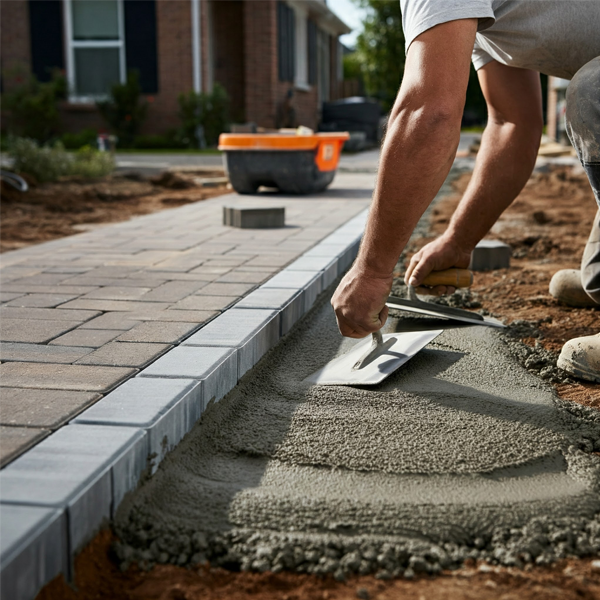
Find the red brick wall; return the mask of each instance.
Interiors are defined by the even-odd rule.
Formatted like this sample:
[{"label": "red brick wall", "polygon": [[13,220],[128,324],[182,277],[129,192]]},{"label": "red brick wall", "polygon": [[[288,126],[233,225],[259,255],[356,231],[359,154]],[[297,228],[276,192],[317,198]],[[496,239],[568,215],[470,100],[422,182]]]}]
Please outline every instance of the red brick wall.
[{"label": "red brick wall", "polygon": [[22,69],[29,71],[31,65],[28,4],[26,0],[0,0],[0,21],[1,25],[0,46],[0,63],[3,76],[4,90],[9,90],[16,81],[7,76],[15,69]]},{"label": "red brick wall", "polygon": [[278,108],[284,100],[288,89],[294,88],[294,95],[292,103],[296,111],[296,116],[299,124],[313,128],[317,127],[317,90],[314,86],[308,91],[295,89],[291,82],[279,82],[278,75],[277,21],[277,0],[252,1],[246,0],[244,4],[244,15],[245,33],[244,38],[245,60],[245,82],[246,120],[263,127],[275,128]]},{"label": "red brick wall", "polygon": [[191,4],[190,0],[160,0],[156,3],[157,11],[158,93],[153,98],[146,123],[144,127],[145,133],[156,132],[164,133],[168,130],[179,126],[177,97],[181,93],[187,93],[193,89],[192,39]]},{"label": "red brick wall", "polygon": [[244,85],[245,81],[244,64],[244,2],[240,0],[210,0],[212,12],[213,40],[213,73],[214,81],[224,86],[230,98],[230,116],[234,122],[245,122]]},{"label": "red brick wall", "polygon": [[265,127],[275,127],[276,111],[275,104],[277,77],[277,26],[276,15],[277,5],[275,0],[264,0],[258,1],[246,0],[244,4],[244,18],[245,28],[244,43],[245,63],[244,67],[245,77],[245,87],[246,119]]}]

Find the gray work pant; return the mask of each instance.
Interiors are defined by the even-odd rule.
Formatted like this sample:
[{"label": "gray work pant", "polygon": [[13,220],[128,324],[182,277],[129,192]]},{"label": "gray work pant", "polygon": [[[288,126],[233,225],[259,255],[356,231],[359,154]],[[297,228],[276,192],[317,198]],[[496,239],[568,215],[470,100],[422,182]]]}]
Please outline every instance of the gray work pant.
[{"label": "gray work pant", "polygon": [[566,101],[566,126],[569,137],[587,174],[599,208],[593,223],[591,233],[584,252],[581,267],[582,284],[585,291],[596,303],[600,304],[600,56],[586,64],[577,72],[567,88]]}]

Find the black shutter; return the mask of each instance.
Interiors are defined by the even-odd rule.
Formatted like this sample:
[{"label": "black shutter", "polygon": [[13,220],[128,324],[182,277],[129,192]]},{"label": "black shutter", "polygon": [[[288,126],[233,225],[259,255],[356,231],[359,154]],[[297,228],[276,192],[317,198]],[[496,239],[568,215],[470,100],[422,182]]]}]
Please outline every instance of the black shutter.
[{"label": "black shutter", "polygon": [[31,51],[31,71],[41,81],[45,82],[50,81],[54,69],[64,70],[64,50],[62,0],[29,0],[29,16]]},{"label": "black shutter", "polygon": [[277,7],[278,45],[278,66],[279,80],[293,82],[295,77],[295,15],[293,9],[283,2],[279,1]]},{"label": "black shutter", "polygon": [[308,58],[308,83],[314,86],[317,82],[317,24],[310,18],[307,23],[307,36]]},{"label": "black shutter", "polygon": [[134,70],[138,72],[142,92],[146,94],[158,93],[157,33],[156,14],[156,0],[124,0],[124,20],[126,63],[127,71]]}]

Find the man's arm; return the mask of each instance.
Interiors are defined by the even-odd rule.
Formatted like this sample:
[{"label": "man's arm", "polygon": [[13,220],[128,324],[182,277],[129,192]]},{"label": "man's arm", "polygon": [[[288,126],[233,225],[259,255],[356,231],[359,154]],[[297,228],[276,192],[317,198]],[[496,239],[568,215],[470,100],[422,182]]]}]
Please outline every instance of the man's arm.
[{"label": "man's arm", "polygon": [[461,121],[469,75],[470,62],[477,26],[477,19],[464,19],[437,25],[417,37],[409,48],[401,87],[389,119],[388,128],[382,151],[377,183],[366,229],[357,260],[338,287],[332,300],[341,333],[348,337],[363,337],[381,328],[387,317],[385,303],[391,289],[393,269],[419,219],[440,188],[452,165],[459,141]]},{"label": "man's arm", "polygon": [[[482,136],[482,141],[472,178],[451,220],[447,230],[440,238],[427,245],[412,257],[404,279],[414,285],[418,285],[433,270],[468,266],[471,252],[479,240],[483,238],[502,213],[518,195],[527,181],[534,167],[543,126],[540,78],[537,72],[506,66],[493,60],[477,72],[488,108],[488,124]],[[444,293],[445,288],[436,288],[433,292]]]}]

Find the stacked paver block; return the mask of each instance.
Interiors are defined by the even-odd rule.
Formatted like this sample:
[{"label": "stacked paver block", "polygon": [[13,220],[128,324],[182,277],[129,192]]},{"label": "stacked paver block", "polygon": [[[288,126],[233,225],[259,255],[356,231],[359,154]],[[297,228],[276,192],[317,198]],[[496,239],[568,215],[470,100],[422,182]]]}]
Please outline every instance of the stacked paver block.
[{"label": "stacked paver block", "polygon": [[280,228],[285,226],[285,207],[280,207],[223,206],[223,225],[239,228]]},{"label": "stacked paver block", "polygon": [[469,268],[474,271],[482,271],[509,268],[512,251],[509,245],[497,240],[487,240],[483,239],[478,243],[472,252],[471,257],[471,262]]}]

